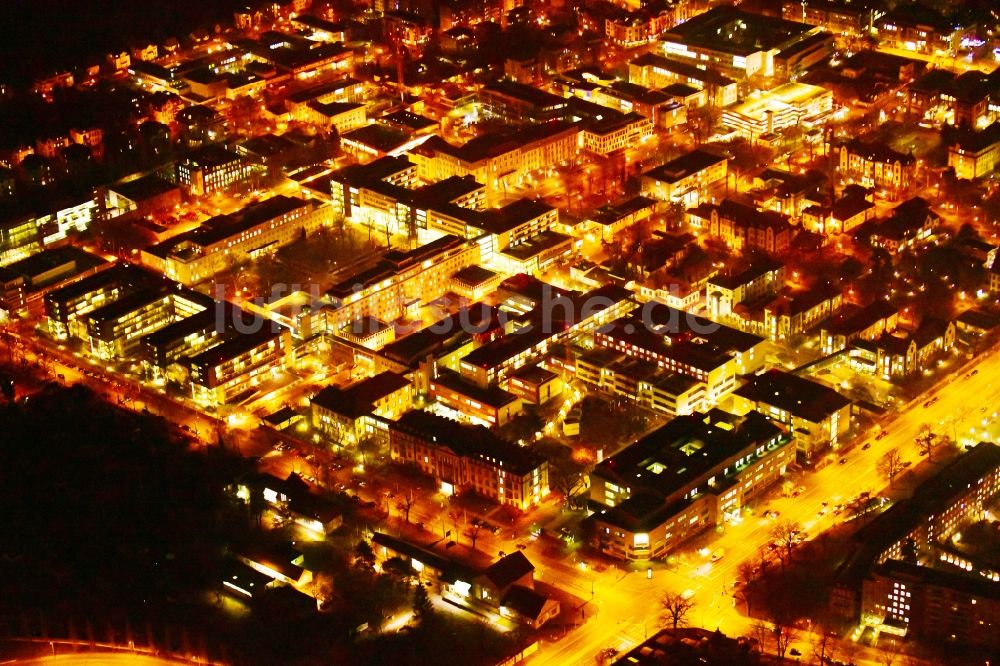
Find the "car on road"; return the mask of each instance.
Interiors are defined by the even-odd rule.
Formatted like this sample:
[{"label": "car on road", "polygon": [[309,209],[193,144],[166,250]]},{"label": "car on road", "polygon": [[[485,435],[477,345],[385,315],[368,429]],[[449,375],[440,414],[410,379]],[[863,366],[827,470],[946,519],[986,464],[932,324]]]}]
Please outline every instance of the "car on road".
[{"label": "car on road", "polygon": [[882,430],[876,437],[876,440],[880,440],[887,436],[890,433],[886,430]]},{"label": "car on road", "polygon": [[838,464],[843,465],[847,463],[847,458],[845,457],[843,457],[839,459]]},{"label": "car on road", "polygon": [[923,402],[923,407],[927,408],[931,406],[937,402],[939,398],[935,396]]},{"label": "car on road", "polygon": [[867,442],[861,447],[863,451],[871,448],[872,444],[871,442]]},{"label": "car on road", "polygon": [[802,656],[800,655],[802,654],[796,647],[795,649],[794,647],[790,649],[789,654],[794,657]]},{"label": "car on road", "polygon": [[802,494],[806,490],[805,486],[801,485],[797,486],[792,493],[792,497],[797,497]]},{"label": "car on road", "polygon": [[906,468],[910,467],[912,465],[912,461],[905,461],[901,463],[901,467],[905,469]]},{"label": "car on road", "polygon": [[780,516],[780,512],[775,510],[769,510],[764,512],[764,517],[770,519],[776,519]]}]

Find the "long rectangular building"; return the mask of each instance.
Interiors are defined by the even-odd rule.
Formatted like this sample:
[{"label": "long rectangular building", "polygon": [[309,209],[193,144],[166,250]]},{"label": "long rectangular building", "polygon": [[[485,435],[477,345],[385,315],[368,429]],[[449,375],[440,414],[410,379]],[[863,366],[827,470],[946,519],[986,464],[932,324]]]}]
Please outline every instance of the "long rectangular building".
[{"label": "long rectangular building", "polygon": [[591,474],[591,501],[594,545],[609,556],[624,560],[644,560],[661,558],[697,533],[739,515],[745,502],[776,482],[794,460],[794,448],[785,432],[756,411],[739,417],[717,410],[678,417],[598,465]]},{"label": "long rectangular building", "polygon": [[317,206],[311,202],[280,195],[245,207],[236,213],[214,217],[195,229],[143,250],[141,256],[143,264],[169,278],[186,285],[192,285],[211,278],[228,269],[276,250],[316,231],[330,221],[331,209],[326,206]]},{"label": "long rectangular building", "polygon": [[450,495],[470,491],[503,505],[526,511],[538,505],[549,493],[547,460],[526,449],[502,439],[484,427],[464,425],[456,421],[424,411],[411,411],[390,425],[390,449],[392,460],[414,465],[434,478],[443,493]]}]

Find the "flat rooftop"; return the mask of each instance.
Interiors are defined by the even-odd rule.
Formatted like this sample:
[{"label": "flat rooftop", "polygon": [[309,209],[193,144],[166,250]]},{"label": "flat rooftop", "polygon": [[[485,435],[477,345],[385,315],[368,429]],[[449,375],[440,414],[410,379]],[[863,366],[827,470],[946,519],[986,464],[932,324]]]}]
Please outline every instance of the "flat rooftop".
[{"label": "flat rooftop", "polygon": [[791,40],[813,30],[813,26],[770,16],[752,13],[728,6],[714,8],[671,29],[662,35],[662,41],[670,43],[679,43],[690,47],[723,52],[741,56],[748,56],[754,53],[779,48]]}]

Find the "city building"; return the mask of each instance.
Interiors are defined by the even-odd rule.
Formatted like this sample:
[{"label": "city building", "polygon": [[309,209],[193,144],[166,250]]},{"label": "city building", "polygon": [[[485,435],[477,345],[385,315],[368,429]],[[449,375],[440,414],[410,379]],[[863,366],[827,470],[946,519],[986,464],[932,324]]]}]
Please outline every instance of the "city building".
[{"label": "city building", "polygon": [[898,325],[899,315],[898,309],[885,300],[876,300],[863,308],[855,305],[843,307],[841,311],[822,323],[820,334],[821,349],[824,354],[830,354],[846,349],[848,344],[857,339],[874,339],[885,333],[894,331]]},{"label": "city building", "polygon": [[638,195],[614,204],[607,204],[596,209],[591,219],[597,226],[602,240],[610,243],[623,231],[650,218],[653,213],[656,204],[655,200],[644,196]]},{"label": "city building", "polygon": [[634,113],[623,115],[617,114],[586,124],[581,134],[583,147],[587,151],[600,155],[608,155],[631,147],[652,136],[653,130],[653,119]]},{"label": "city building", "polygon": [[738,83],[711,66],[695,64],[648,52],[629,62],[629,82],[655,89],[661,89],[673,83],[688,84],[706,92],[708,103],[719,108],[728,106],[738,101],[739,91]]},{"label": "city building", "polygon": [[851,183],[858,183],[865,187],[881,188],[894,194],[906,190],[913,181],[916,167],[916,160],[912,154],[903,154],[880,142],[863,143],[860,139],[854,138],[839,147],[839,162],[838,169],[842,176]]},{"label": "city building", "polygon": [[868,35],[874,26],[874,22],[884,14],[884,10],[878,2],[858,2],[854,0],[809,0],[805,3],[798,0],[785,0],[782,4],[782,17],[787,20],[795,21],[822,28],[834,34],[859,38]]},{"label": "city building", "polygon": [[666,373],[655,363],[631,357],[624,353],[606,349],[587,350],[575,348],[568,359],[554,352],[547,362],[547,366],[566,375],[584,383],[589,389],[599,391],[611,396],[623,398],[645,408],[670,415],[687,414],[706,409],[706,384],[688,375],[677,373]]},{"label": "city building", "polygon": [[861,595],[862,617],[866,623],[876,623],[881,632],[912,640],[976,646],[994,650],[1000,649],[1000,633],[996,630],[1000,623],[1000,586],[993,581],[984,582],[981,576],[957,570],[945,570],[894,559],[875,566],[863,582]]},{"label": "city building", "polygon": [[258,333],[233,334],[219,344],[188,358],[186,362],[189,369],[192,398],[212,406],[243,401],[259,394],[262,385],[290,366],[292,354],[291,335],[287,329],[277,330],[270,325],[264,325]]},{"label": "city building", "polygon": [[446,496],[470,491],[503,505],[526,511],[538,505],[549,493],[548,464],[546,460],[524,448],[502,439],[483,426],[465,425],[451,419],[424,411],[411,411],[389,426],[390,453],[393,460],[415,466],[434,479],[436,484]]},{"label": "city building", "polygon": [[[842,617],[871,627],[884,627],[898,635],[906,635],[909,624],[916,623],[918,633],[927,632],[924,637],[934,637],[934,629],[927,626],[929,620],[939,620],[947,630],[949,639],[956,621],[961,625],[976,614],[956,614],[960,606],[917,618],[905,602],[900,606],[898,593],[888,595],[883,577],[894,570],[893,577],[904,572],[919,579],[923,573],[893,563],[900,561],[930,569],[928,580],[947,581],[942,587],[956,586],[955,593],[970,589],[950,576],[936,577],[936,571],[954,571],[941,557],[943,544],[964,525],[981,520],[991,500],[1000,489],[1000,446],[986,442],[981,442],[942,468],[934,476],[915,487],[911,498],[898,501],[856,532],[852,538],[854,550],[840,566],[830,600],[830,610]],[[980,591],[986,593],[1000,576],[989,571],[972,573]],[[893,582],[906,585],[907,581],[897,578]],[[973,605],[967,596],[961,604]],[[912,600],[917,591],[910,589]],[[889,569],[878,569],[888,563]],[[925,612],[933,609],[923,606]]]},{"label": "city building", "polygon": [[1000,121],[996,121],[982,131],[966,130],[948,149],[948,166],[954,169],[956,177],[972,180],[986,176],[993,172],[1000,160]]},{"label": "city building", "polygon": [[730,394],[736,387],[738,376],[752,373],[763,367],[763,338],[731,328],[664,305],[645,306],[642,314],[620,319],[594,332],[595,346],[611,349],[655,364],[665,373],[679,373],[705,383],[705,400],[707,405],[713,406]]},{"label": "city building", "polygon": [[105,218],[112,218],[124,215],[132,215],[138,218],[145,217],[154,213],[172,211],[181,204],[181,191],[178,186],[154,175],[146,175],[134,179],[122,181],[98,190],[98,215]]},{"label": "city building", "polygon": [[805,459],[811,459],[815,453],[829,446],[837,449],[842,437],[851,428],[851,401],[834,390],[822,384],[776,369],[772,369],[762,374],[754,376],[733,392],[735,410],[740,413],[755,410],[783,425],[794,435],[798,450]]},{"label": "city building", "polygon": [[872,245],[883,249],[894,255],[906,250],[931,242],[940,224],[941,217],[931,209],[929,203],[921,197],[914,197],[896,206],[889,217],[873,227],[869,241]]},{"label": "city building", "polygon": [[397,419],[412,407],[413,397],[413,384],[408,378],[393,372],[382,372],[374,376],[357,383],[345,389],[335,386],[328,386],[315,395],[310,401],[311,419],[314,428],[337,445],[342,446],[356,443],[367,436],[375,434],[384,435],[385,428],[384,421]]},{"label": "city building", "polygon": [[478,93],[478,99],[484,113],[488,116],[512,122],[544,122],[565,117],[567,110],[566,99],[532,86],[512,81],[501,81],[485,85]]},{"label": "city building", "polygon": [[247,205],[235,213],[215,216],[194,229],[142,250],[141,261],[145,266],[185,285],[192,285],[208,279],[248,261],[270,253],[316,231],[330,222],[331,207],[277,194],[271,198]]},{"label": "city building", "polygon": [[696,149],[690,152],[642,174],[641,189],[643,194],[662,201],[682,203],[687,206],[693,206],[698,204],[705,189],[715,183],[726,181],[728,159],[700,149]]},{"label": "city building", "polygon": [[906,7],[896,7],[875,20],[872,33],[878,38],[880,44],[898,49],[933,55],[952,55],[959,45],[960,40],[966,26],[962,26],[956,16],[945,16],[929,5],[916,4]]},{"label": "city building", "polygon": [[591,333],[606,324],[624,316],[636,307],[628,290],[613,284],[583,293],[573,293],[567,296],[560,296],[531,311],[526,318],[526,323],[518,330],[485,343],[460,360],[460,373],[463,378],[484,388],[502,381],[512,372],[546,355],[552,346],[573,336]]},{"label": "city building", "polygon": [[241,156],[218,146],[211,145],[201,149],[179,161],[176,167],[177,182],[187,191],[196,196],[220,192],[243,183],[249,174],[249,167]]},{"label": "city building", "polygon": [[455,371],[442,367],[437,367],[428,381],[428,395],[441,406],[452,411],[467,421],[490,427],[502,426],[523,412],[523,400],[517,395],[497,386],[483,387],[465,380]]},{"label": "city building", "polygon": [[740,515],[744,504],[776,482],[794,460],[794,447],[782,429],[757,412],[752,411],[741,417],[715,409],[677,417],[596,466],[591,474],[590,505],[594,512],[589,519],[593,545],[607,555],[620,560],[652,560],[661,558],[707,528],[718,526]]},{"label": "city building", "polygon": [[756,261],[742,271],[735,274],[714,276],[709,279],[706,291],[706,299],[709,318],[726,318],[732,314],[735,307],[744,302],[757,300],[779,291],[784,287],[786,272],[784,264],[766,259]]},{"label": "city building", "polygon": [[805,333],[821,322],[828,319],[838,311],[843,303],[843,294],[834,288],[819,286],[806,290],[797,292],[785,291],[764,306],[764,335],[773,340],[783,341]]},{"label": "city building", "polygon": [[518,185],[529,172],[566,162],[578,156],[580,141],[580,127],[563,121],[553,121],[518,130],[484,134],[470,140],[461,146],[454,146],[437,137],[432,137],[409,152],[410,159],[417,164],[419,178],[425,182],[434,182],[454,176],[470,176],[486,186],[490,202],[501,199],[506,188]]},{"label": "city building", "polygon": [[753,93],[736,105],[725,109],[722,114],[721,121],[724,125],[731,127],[752,142],[764,135],[776,132],[789,127],[807,127],[822,123],[832,110],[832,91],[817,86],[800,83],[787,83],[769,91],[760,91]]},{"label": "city building", "polygon": [[[713,8],[664,32],[661,38],[664,53],[669,57],[687,60],[699,66],[710,65],[722,72],[742,79],[759,74],[770,77],[775,75],[774,59],[779,52],[817,33],[819,29],[799,22],[748,12],[729,6]],[[832,42],[830,42],[828,52],[832,52]]]},{"label": "city building", "polygon": [[326,292],[324,309],[328,331],[336,331],[362,317],[370,316],[387,322],[396,320],[413,305],[432,301],[448,291],[452,275],[469,266],[478,265],[480,261],[480,246],[473,242],[447,235],[410,251],[390,250],[374,265],[341,280]]},{"label": "city building", "polygon": [[776,253],[787,249],[791,243],[793,231],[788,216],[769,210],[760,210],[753,206],[726,197],[718,204],[710,204],[704,203],[688,210],[686,214],[690,225],[704,229],[712,236],[720,239],[733,249],[742,252],[761,250],[768,253]]}]

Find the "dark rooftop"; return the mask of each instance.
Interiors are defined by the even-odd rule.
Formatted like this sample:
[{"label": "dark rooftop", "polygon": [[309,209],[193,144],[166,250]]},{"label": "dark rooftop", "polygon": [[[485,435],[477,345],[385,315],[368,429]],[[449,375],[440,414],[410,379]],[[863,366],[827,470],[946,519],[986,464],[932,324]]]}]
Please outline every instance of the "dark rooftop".
[{"label": "dark rooftop", "polygon": [[795,416],[814,423],[819,423],[835,412],[850,404],[850,400],[829,387],[777,369],[772,369],[761,375],[754,376],[745,384],[735,390],[734,394],[749,400],[767,405],[774,406]]}]

